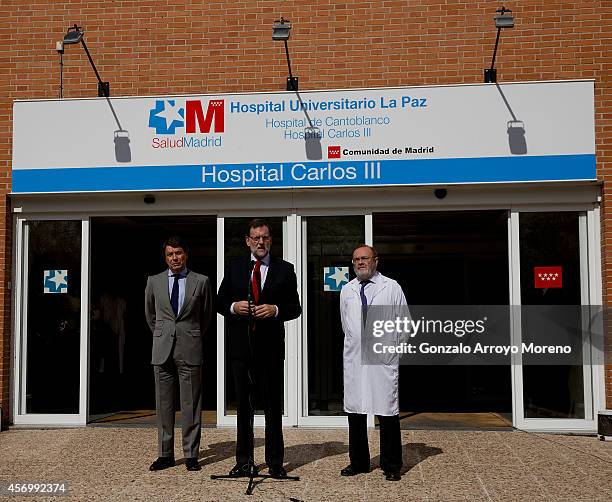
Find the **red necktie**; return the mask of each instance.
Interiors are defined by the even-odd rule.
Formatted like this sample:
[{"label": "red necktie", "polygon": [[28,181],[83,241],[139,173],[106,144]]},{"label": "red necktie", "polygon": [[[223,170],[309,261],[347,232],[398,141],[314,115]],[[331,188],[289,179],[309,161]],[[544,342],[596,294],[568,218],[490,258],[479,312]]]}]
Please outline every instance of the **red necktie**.
[{"label": "red necktie", "polygon": [[252,294],[255,305],[259,304],[261,287],[261,272],[260,270],[262,261],[258,259],[255,263],[253,270],[251,285]]}]

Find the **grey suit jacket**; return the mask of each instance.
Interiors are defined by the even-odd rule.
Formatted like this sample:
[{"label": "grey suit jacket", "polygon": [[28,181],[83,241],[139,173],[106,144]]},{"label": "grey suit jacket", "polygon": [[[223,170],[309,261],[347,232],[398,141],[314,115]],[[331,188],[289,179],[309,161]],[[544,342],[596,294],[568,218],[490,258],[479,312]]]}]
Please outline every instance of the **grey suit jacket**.
[{"label": "grey suit jacket", "polygon": [[176,317],[173,311],[170,302],[168,282],[168,271],[148,277],[145,292],[145,314],[147,322],[153,335],[152,356],[152,364],[157,365],[163,364],[171,354],[173,344],[175,339],[174,357],[181,359],[190,365],[202,365],[203,337],[209,326],[213,311],[213,295],[211,285],[208,277],[191,271],[187,274],[185,286],[185,296],[183,304]]}]

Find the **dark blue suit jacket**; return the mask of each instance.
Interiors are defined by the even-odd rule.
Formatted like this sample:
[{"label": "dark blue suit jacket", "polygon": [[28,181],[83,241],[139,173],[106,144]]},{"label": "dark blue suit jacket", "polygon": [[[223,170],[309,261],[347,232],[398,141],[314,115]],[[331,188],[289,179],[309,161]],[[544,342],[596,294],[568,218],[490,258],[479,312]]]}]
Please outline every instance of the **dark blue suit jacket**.
[{"label": "dark blue suit jacket", "polygon": [[[284,359],[284,322],[295,319],[301,314],[302,310],[297,289],[297,281],[293,265],[286,261],[270,256],[270,262],[259,304],[270,304],[278,306],[278,317],[255,322],[255,328],[251,333],[252,355],[259,360]],[[249,323],[247,317],[235,315],[230,312],[231,303],[247,299],[252,269],[250,255],[232,261],[226,268],[224,277],[220,287],[217,299],[217,311],[226,318],[226,351],[232,359],[245,359],[250,356],[249,341]]]}]

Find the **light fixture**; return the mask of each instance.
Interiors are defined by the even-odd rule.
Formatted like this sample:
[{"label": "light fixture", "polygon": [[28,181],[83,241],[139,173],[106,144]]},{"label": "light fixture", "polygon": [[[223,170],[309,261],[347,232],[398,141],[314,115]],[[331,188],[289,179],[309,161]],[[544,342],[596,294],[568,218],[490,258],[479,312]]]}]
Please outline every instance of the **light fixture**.
[{"label": "light fixture", "polygon": [[[61,59],[64,52],[64,46],[81,43],[98,80],[98,97],[104,97],[112,113],[118,128],[114,133],[113,139],[115,155],[115,161],[122,163],[127,163],[131,162],[131,153],[129,133],[122,127],[116,112],[110,98],[110,86],[109,82],[103,82],[93,61],[84,39],[84,30],[75,23],[73,27],[69,28],[62,41],[56,42],[56,49]],[[60,76],[60,99],[62,96],[62,91],[63,87],[62,76]],[[147,202],[147,196],[145,196],[145,203],[153,203],[155,200],[154,196],[152,202]],[[63,70],[63,58],[60,61]]]},{"label": "light fixture", "polygon": [[512,11],[502,6],[501,9],[498,9],[494,18],[497,29],[497,34],[491,67],[484,70],[484,79],[485,83],[492,83],[497,82],[497,70],[494,68],[496,55],[500,37],[501,30],[504,28],[514,28],[514,19],[511,13]]},{"label": "light fixture", "polygon": [[98,96],[109,98],[110,96],[110,82],[103,82],[93,61],[84,39],[84,30],[75,23],[73,27],[69,28],[63,40],[63,46],[68,45],[81,43],[98,80]]},{"label": "light fixture", "polygon": [[283,41],[284,43],[288,67],[289,75],[287,79],[287,85],[286,90],[291,91],[298,91],[298,77],[294,77],[292,74],[291,65],[288,47],[288,40],[290,36],[291,22],[285,19],[281,16],[280,20],[274,21],[273,28],[272,39],[276,41]]},{"label": "light fixture", "polygon": [[276,41],[283,41],[284,43],[289,75],[287,82],[286,90],[295,92],[298,101],[308,123],[304,130],[304,135],[306,156],[308,160],[322,160],[322,152],[321,141],[322,135],[318,127],[314,125],[309,115],[298,90],[298,77],[294,77],[292,73],[291,65],[288,47],[288,40],[290,36],[291,22],[285,19],[281,16],[280,20],[274,21],[273,28],[272,39]]}]

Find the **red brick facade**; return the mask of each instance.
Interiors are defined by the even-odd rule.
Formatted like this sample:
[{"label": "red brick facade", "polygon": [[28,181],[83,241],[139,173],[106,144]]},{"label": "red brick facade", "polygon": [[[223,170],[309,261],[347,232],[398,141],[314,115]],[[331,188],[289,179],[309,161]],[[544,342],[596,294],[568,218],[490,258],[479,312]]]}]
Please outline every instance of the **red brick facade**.
[{"label": "red brick facade", "polygon": [[[496,31],[491,17],[502,2],[453,0],[356,1],[322,0],[213,0],[205,1],[51,0],[3,0],[0,24],[0,32],[4,45],[0,58],[0,180],[2,223],[0,234],[5,244],[0,249],[0,382],[3,424],[8,418],[11,347],[11,225],[8,196],[11,189],[11,168],[12,100],[59,97],[59,58],[54,45],[74,22],[84,27],[88,45],[103,79],[110,81],[112,96],[239,92],[283,90],[287,73],[282,43],[271,41],[271,22],[282,15],[294,22],[290,44],[294,74],[299,76],[300,89],[320,89],[483,82],[483,69],[490,65]],[[596,80],[595,111],[598,177],[602,182],[612,175],[612,57],[609,50],[612,30],[612,6],[606,1],[551,2],[544,0],[507,1],[506,5],[515,12],[516,28],[503,31],[497,60],[498,78],[501,82],[589,78]],[[96,79],[80,46],[66,47],[64,74],[64,97],[96,96]],[[604,284],[604,301],[612,294],[612,269],[612,223],[606,221],[606,204],[604,199],[602,232]],[[607,405],[612,408],[612,366],[606,368]]]}]

